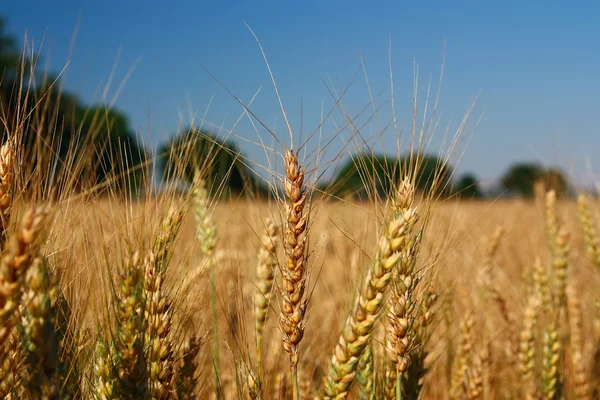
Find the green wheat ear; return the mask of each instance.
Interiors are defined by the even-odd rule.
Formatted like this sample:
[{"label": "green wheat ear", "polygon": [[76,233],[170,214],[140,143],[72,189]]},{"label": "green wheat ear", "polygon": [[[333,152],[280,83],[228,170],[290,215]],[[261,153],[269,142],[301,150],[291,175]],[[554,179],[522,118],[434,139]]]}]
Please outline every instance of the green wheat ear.
[{"label": "green wheat ear", "polygon": [[209,274],[210,298],[212,315],[213,335],[213,361],[215,377],[215,384],[218,399],[223,397],[221,386],[219,352],[219,336],[215,276],[216,261],[215,254],[215,250],[217,242],[217,229],[213,219],[212,211],[210,205],[209,194],[204,180],[199,178],[199,173],[196,174],[195,186],[192,194],[194,199],[195,205],[197,229],[197,236],[201,250],[209,262]]}]

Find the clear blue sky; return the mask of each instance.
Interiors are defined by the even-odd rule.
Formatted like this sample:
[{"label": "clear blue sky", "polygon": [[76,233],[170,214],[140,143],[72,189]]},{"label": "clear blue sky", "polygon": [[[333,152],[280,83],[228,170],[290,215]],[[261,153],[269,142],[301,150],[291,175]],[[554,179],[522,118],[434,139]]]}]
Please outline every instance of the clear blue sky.
[{"label": "clear blue sky", "polygon": [[[438,145],[447,125],[454,129],[472,100],[481,91],[470,127],[486,111],[458,167],[459,172],[472,171],[482,180],[497,178],[509,163],[518,160],[536,160],[559,165],[586,181],[585,157],[590,157],[596,170],[600,172],[600,6],[598,2],[509,1],[499,2],[465,1],[413,2],[389,1],[297,2],[275,1],[249,2],[189,1],[29,1],[6,1],[0,10],[8,19],[9,30],[22,39],[25,31],[38,43],[45,37],[43,52],[51,70],[60,71],[68,57],[70,44],[79,15],[80,23],[66,80],[66,88],[79,92],[86,101],[99,101],[118,54],[120,58],[111,94],[138,60],[116,105],[130,117],[132,127],[142,133],[148,145],[153,146],[190,121],[190,111],[198,110],[200,118],[213,95],[207,119],[230,130],[242,108],[201,68],[202,64],[245,102],[260,86],[264,87],[251,109],[284,140],[288,137],[260,51],[243,21],[247,22],[260,38],[269,59],[294,130],[298,135],[302,119],[305,134],[319,123],[322,100],[327,110],[334,103],[322,80],[333,79],[338,90],[346,86],[360,66],[360,54],[365,62],[371,87],[383,109],[379,122],[383,127],[391,124],[388,61],[388,45],[391,36],[397,113],[404,131],[410,125],[413,78],[413,56],[419,64],[422,89],[431,75],[437,85],[444,46],[447,42],[446,62],[439,113],[440,123],[432,148]],[[257,135],[245,118],[235,131],[239,145],[248,156],[264,163],[263,149],[240,139],[258,140]],[[369,103],[369,95],[362,74],[344,97],[344,103],[353,113]],[[330,146],[328,157],[340,151],[344,139],[336,139]],[[374,119],[363,128],[366,136],[374,135],[376,125]],[[384,134],[386,145],[393,145],[393,129]],[[333,129],[332,121],[324,129],[324,135]],[[339,112],[333,115],[337,123],[343,122]],[[305,110],[301,119],[301,101]]]}]

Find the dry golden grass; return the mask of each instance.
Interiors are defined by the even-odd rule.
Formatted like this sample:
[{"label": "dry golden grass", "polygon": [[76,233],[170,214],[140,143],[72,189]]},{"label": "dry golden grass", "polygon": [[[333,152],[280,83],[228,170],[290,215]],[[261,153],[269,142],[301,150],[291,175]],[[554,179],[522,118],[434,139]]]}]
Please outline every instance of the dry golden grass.
[{"label": "dry golden grass", "polygon": [[[467,350],[461,381],[465,395],[484,392],[487,398],[514,398],[518,396],[521,377],[532,381],[526,388],[541,395],[544,383],[542,376],[544,351],[544,337],[559,340],[569,332],[568,320],[560,320],[554,335],[551,320],[541,314],[537,324],[531,320],[532,302],[528,299],[534,288],[535,260],[539,257],[541,265],[550,266],[543,209],[539,204],[516,200],[478,203],[445,201],[433,208],[430,222],[422,238],[422,250],[415,270],[433,273],[433,287],[441,296],[434,313],[426,363],[430,369],[423,381],[422,398],[449,398],[451,382],[448,378],[456,375],[462,349]],[[332,352],[375,251],[378,228],[372,205],[326,201],[321,204],[310,231],[312,251],[310,261],[314,274],[318,276],[307,290],[311,293],[306,319],[306,330],[298,365],[301,386],[307,386],[311,396],[320,395]],[[248,397],[248,384],[236,374],[257,374],[254,305],[258,285],[255,270],[265,219],[278,214],[277,205],[254,201],[234,200],[216,204],[213,215],[219,234],[215,279],[221,385],[225,399],[236,397],[239,389]],[[62,285],[69,301],[80,309],[82,324],[95,331],[98,318],[105,314],[110,280],[106,264],[117,274],[121,255],[117,251],[106,255],[102,249],[113,249],[123,231],[148,232],[147,237],[137,236],[140,242],[150,243],[154,229],[146,224],[149,210],[165,209],[161,200],[123,206],[104,200],[69,207],[69,231],[55,225],[52,242],[45,251],[58,260],[64,252],[80,263],[64,265]],[[598,313],[595,307],[598,279],[593,260],[588,258],[575,202],[559,201],[557,210],[565,229],[571,233],[568,280],[584,317],[577,321],[578,352],[566,352],[578,364],[561,363],[553,373],[561,377],[560,385],[567,398],[573,398],[587,376],[589,388],[597,384],[592,372],[595,338],[593,330]],[[178,335],[201,337],[203,342],[213,341],[208,274],[201,275],[185,295],[175,292],[181,282],[204,261],[193,213],[189,211],[185,215],[180,232],[172,247],[165,291],[174,295]],[[263,334],[263,375],[261,383],[261,398],[278,398],[277,393],[291,394],[288,357],[281,345],[276,312],[270,312],[265,322]],[[198,399],[210,397],[215,393],[210,346],[201,346],[196,375]],[[375,324],[376,335],[372,341],[376,391],[383,382],[381,371],[386,356],[382,336],[386,321],[380,317]],[[497,303],[484,295],[485,285],[478,278],[488,266],[492,264],[494,289],[502,296],[514,318],[515,327],[510,326]],[[520,368],[518,354],[513,354],[511,333],[526,332],[521,346],[535,345],[537,355],[532,361],[529,350],[525,349]],[[505,230],[492,260],[486,260],[489,244],[487,239],[499,226]],[[472,320],[468,347],[457,340],[467,320]],[[357,385],[351,385],[350,398],[358,397]],[[451,314],[449,326],[445,323],[441,311]],[[489,356],[482,361],[481,350],[489,347]],[[94,344],[93,335],[84,343],[88,348]],[[452,287],[453,296],[443,296]],[[183,348],[183,339],[173,347]],[[284,257],[282,248],[277,257]]]}]

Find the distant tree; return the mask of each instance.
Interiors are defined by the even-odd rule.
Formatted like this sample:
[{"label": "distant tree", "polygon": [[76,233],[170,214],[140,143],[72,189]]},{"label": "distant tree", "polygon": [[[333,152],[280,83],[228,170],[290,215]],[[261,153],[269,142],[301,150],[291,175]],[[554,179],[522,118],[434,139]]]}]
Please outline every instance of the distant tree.
[{"label": "distant tree", "polygon": [[0,87],[2,88],[11,84],[16,74],[16,70],[20,60],[21,56],[16,39],[6,31],[6,20],[0,16]]},{"label": "distant tree", "polygon": [[563,195],[567,194],[569,185],[565,175],[559,169],[555,168],[546,169],[537,163],[530,163],[522,162],[511,165],[500,180],[504,189],[515,194],[528,198],[533,196],[535,183],[540,181],[543,182],[547,189],[555,189],[557,193]]},{"label": "distant tree", "polygon": [[454,188],[454,192],[457,197],[465,199],[478,199],[483,197],[483,193],[480,189],[479,184],[476,178],[473,174],[463,174],[458,180]]},{"label": "distant tree", "polygon": [[550,168],[543,172],[542,180],[547,190],[555,190],[557,194],[565,196],[570,192],[569,183],[564,173],[560,169],[556,168]]},{"label": "distant tree", "polygon": [[36,75],[34,62],[25,57],[26,52],[19,51],[16,39],[7,33],[5,20],[0,19],[0,114],[6,129],[2,130],[2,142],[10,138],[20,150],[22,175],[27,176],[23,185],[48,194],[64,191],[96,189],[109,189],[113,191],[138,190],[143,184],[144,179],[142,167],[147,159],[146,151],[137,140],[135,133],[129,127],[128,120],[122,112],[102,106],[89,106],[81,102],[77,96],[60,89],[60,82],[48,72],[33,80],[30,73]]},{"label": "distant tree", "polygon": [[449,182],[452,172],[452,167],[444,163],[442,159],[434,155],[405,156],[400,159],[381,154],[358,154],[347,160],[338,170],[332,181],[321,188],[336,196],[341,197],[350,196],[366,200],[369,196],[377,196],[382,197],[390,194],[392,189],[401,178],[414,173],[416,189],[420,191],[429,191],[434,189],[440,193],[445,193],[449,186]]},{"label": "distant tree", "polygon": [[255,193],[264,195],[268,194],[268,189],[244,163],[243,157],[237,147],[232,141],[221,138],[211,132],[192,127],[173,136],[171,140],[158,148],[159,165],[162,171],[163,181],[172,183],[176,179],[190,184],[195,177],[196,171],[200,172],[210,188],[217,194],[225,195],[238,194],[247,189]]}]

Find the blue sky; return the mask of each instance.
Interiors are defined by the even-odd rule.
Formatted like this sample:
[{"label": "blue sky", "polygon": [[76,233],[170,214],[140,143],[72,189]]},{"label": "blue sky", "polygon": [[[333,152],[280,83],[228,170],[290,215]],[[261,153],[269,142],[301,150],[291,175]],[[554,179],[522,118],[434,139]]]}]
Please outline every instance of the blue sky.
[{"label": "blue sky", "polygon": [[[509,1],[501,2],[461,1],[445,2],[357,1],[329,2],[111,1],[70,1],[54,2],[32,0],[11,2],[0,7],[0,13],[7,17],[10,31],[22,39],[25,32],[39,45],[44,38],[43,53],[51,71],[60,71],[70,58],[65,85],[88,101],[102,101],[102,93],[118,57],[118,66],[108,97],[112,97],[132,66],[136,66],[115,104],[129,116],[132,127],[141,133],[148,145],[154,146],[188,123],[195,112],[199,121],[210,101],[206,119],[230,130],[243,109],[203,70],[202,65],[245,102],[263,87],[250,109],[287,144],[287,131],[260,52],[244,21],[257,33],[267,54],[296,137],[302,124],[304,137],[319,125],[322,103],[326,111],[335,104],[324,80],[340,91],[349,84],[364,61],[373,95],[379,107],[379,129],[389,127],[382,135],[386,150],[395,151],[391,114],[388,50],[391,37],[396,110],[405,137],[411,124],[413,87],[413,59],[419,64],[418,83],[423,94],[430,76],[436,89],[446,42],[446,61],[438,115],[440,121],[430,149],[437,150],[447,129],[454,131],[471,103],[479,94],[463,145],[478,119],[482,117],[458,167],[459,172],[471,171],[484,181],[496,179],[511,162],[530,159],[561,166],[582,181],[590,179],[585,162],[588,156],[595,170],[600,172],[600,2]],[[242,118],[233,135],[246,155],[264,164],[264,151],[256,143],[258,136],[247,118]],[[349,113],[355,113],[370,103],[364,76],[360,73],[342,100]],[[364,136],[373,137],[378,128],[369,108],[359,120]],[[346,131],[329,146],[324,161],[340,153],[350,134]],[[338,109],[323,128],[323,135],[331,134],[344,119]],[[74,51],[69,59],[69,49],[78,20]],[[264,129],[258,133],[271,143]]]}]

